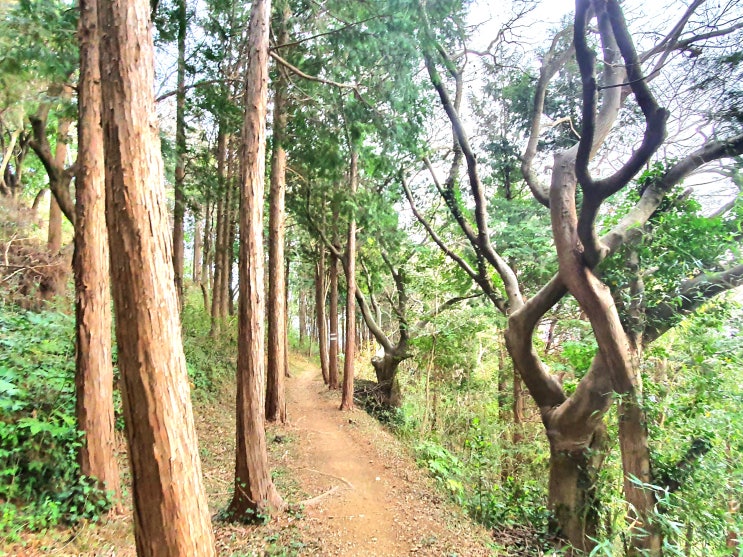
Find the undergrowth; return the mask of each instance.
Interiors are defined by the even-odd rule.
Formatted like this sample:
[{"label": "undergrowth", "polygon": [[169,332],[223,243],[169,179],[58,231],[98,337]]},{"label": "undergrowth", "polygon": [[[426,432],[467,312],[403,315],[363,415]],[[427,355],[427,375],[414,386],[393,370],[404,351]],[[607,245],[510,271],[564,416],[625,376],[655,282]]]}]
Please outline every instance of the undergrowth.
[{"label": "undergrowth", "polygon": [[0,308],[0,328],[3,332],[0,342],[0,532],[13,539],[21,529],[37,530],[63,523],[74,523],[84,518],[94,520],[107,510],[112,502],[110,496],[96,487],[94,481],[80,474],[76,456],[84,437],[76,428],[74,386],[74,317],[56,311],[30,312],[2,304]]}]

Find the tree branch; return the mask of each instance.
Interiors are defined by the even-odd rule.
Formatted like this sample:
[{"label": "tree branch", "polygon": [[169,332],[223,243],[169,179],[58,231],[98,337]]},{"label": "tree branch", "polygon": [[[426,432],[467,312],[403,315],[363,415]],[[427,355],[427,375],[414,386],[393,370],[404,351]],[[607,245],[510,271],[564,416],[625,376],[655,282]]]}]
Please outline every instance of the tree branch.
[{"label": "tree branch", "polygon": [[534,197],[544,206],[549,207],[549,198],[548,187],[540,183],[539,179],[533,169],[533,160],[536,155],[548,84],[561,67],[563,67],[574,51],[573,43],[561,52],[557,52],[557,48],[561,40],[570,34],[572,28],[568,27],[555,35],[549,49],[543,59],[539,78],[536,85],[528,142],[524,152],[521,157],[521,172]]},{"label": "tree branch", "polygon": [[743,264],[739,264],[728,270],[716,273],[703,274],[685,282],[680,287],[678,296],[681,300],[681,304],[664,303],[648,310],[647,315],[648,326],[645,333],[644,343],[648,345],[664,334],[667,330],[674,326],[679,319],[691,313],[703,304],[719,294],[739,286],[743,283]]}]

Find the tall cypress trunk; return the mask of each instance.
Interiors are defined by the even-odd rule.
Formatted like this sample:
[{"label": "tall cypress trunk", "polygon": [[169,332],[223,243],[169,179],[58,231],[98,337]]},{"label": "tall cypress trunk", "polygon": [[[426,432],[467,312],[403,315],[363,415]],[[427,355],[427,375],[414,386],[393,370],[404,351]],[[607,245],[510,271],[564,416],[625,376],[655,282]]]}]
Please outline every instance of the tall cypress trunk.
[{"label": "tall cypress trunk", "polygon": [[76,298],[76,372],[75,379],[77,427],[86,434],[78,453],[81,474],[96,479],[103,489],[113,492],[117,509],[121,493],[119,471],[115,456],[112,350],[108,238],[105,217],[105,180],[103,134],[101,123],[101,99],[97,7],[95,1],[81,0],[79,25],[80,59],[78,143],[78,168],[76,182],[76,219],[73,262]]},{"label": "tall cypress trunk", "polygon": [[329,384],[329,363],[327,329],[325,306],[326,297],[325,278],[325,265],[326,253],[323,244],[318,244],[318,257],[315,272],[315,297],[318,343],[322,375],[325,384]]},{"label": "tall cypress trunk", "polygon": [[[278,76],[274,84],[273,147],[271,159],[271,167],[269,201],[270,210],[269,219],[269,279],[267,315],[268,321],[266,419],[271,422],[286,423],[286,410],[284,380],[287,356],[287,315],[284,255],[284,242],[286,152],[284,146],[287,120],[286,103],[286,79],[281,68],[278,68]],[[285,44],[288,40],[288,23],[290,15],[287,4],[282,7],[281,22],[278,33],[278,44]]]},{"label": "tall cypress trunk", "polygon": [[[341,410],[350,410],[354,408],[354,372],[356,345],[356,332],[355,327],[356,323],[355,296],[356,283],[355,278],[356,246],[356,230],[355,209],[349,219],[346,257],[347,261],[346,272],[347,295],[346,300],[346,314],[344,371]],[[358,154],[352,146],[351,153],[350,176],[350,193],[353,199],[356,193],[358,182]]]},{"label": "tall cypress trunk", "polygon": [[211,273],[212,268],[211,263],[213,251],[212,246],[212,210],[213,204],[208,197],[205,203],[205,213],[203,237],[202,246],[203,246],[201,262],[201,288],[203,297],[204,311],[210,314],[209,293],[211,289],[212,280]]},{"label": "tall cypress trunk", "polygon": [[298,303],[298,333],[300,346],[304,345],[307,329],[307,301],[305,292],[301,291],[299,294]]},{"label": "tall cypress trunk", "polygon": [[200,214],[196,213],[194,215],[194,228],[193,249],[192,272],[192,279],[195,285],[201,285],[202,253],[202,222],[203,218]]},{"label": "tall cypress trunk", "polygon": [[224,254],[226,241],[225,236],[226,232],[225,221],[227,217],[227,184],[226,173],[227,151],[227,138],[220,124],[217,141],[217,174],[219,187],[217,192],[214,255],[214,275],[212,283],[211,318],[211,336],[215,337],[219,335],[221,324],[220,308],[222,307],[223,282],[224,264]]},{"label": "tall cypress trunk", "polygon": [[215,554],[209,510],[201,478],[201,468],[191,404],[175,290],[166,199],[162,181],[163,169],[153,94],[154,76],[154,51],[151,33],[150,4],[148,0],[111,0],[100,3],[102,110],[106,167],[106,216],[110,242],[112,289],[115,309],[119,368],[122,376],[122,396],[131,469],[136,549],[139,556],[211,556]]},{"label": "tall cypress trunk", "polygon": [[183,305],[184,241],[185,194],[184,189],[186,144],[185,127],[185,46],[187,27],[187,19],[186,0],[176,0],[176,15],[178,28],[177,41],[178,54],[177,61],[176,122],[175,144],[176,162],[174,180],[173,246],[173,263],[176,289],[181,309]]},{"label": "tall cypress trunk", "polygon": [[330,389],[338,389],[338,286],[338,258],[331,252],[329,264],[330,299],[329,304],[329,359],[328,370],[329,376],[328,385]]},{"label": "tall cypress trunk", "polygon": [[240,227],[238,341],[236,420],[236,438],[235,491],[227,512],[236,520],[260,519],[261,514],[282,509],[284,504],[272,481],[268,464],[264,425],[265,413],[264,323],[265,315],[264,255],[263,250],[263,217],[268,67],[270,0],[253,0],[248,31],[248,48],[244,103],[245,113],[242,137],[243,174],[241,178],[239,223]]}]

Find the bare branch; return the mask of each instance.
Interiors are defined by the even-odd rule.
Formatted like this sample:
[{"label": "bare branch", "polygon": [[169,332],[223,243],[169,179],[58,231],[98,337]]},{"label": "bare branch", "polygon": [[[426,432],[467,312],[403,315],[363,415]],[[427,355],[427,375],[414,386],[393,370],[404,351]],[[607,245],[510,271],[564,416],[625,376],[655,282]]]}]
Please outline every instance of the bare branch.
[{"label": "bare branch", "polygon": [[601,243],[607,247],[609,253],[613,253],[633,235],[638,236],[642,233],[641,228],[660,205],[664,197],[669,190],[705,163],[724,158],[743,154],[743,133],[725,141],[710,141],[675,164],[656,182],[652,183],[643,193],[641,198],[636,205],[611,231],[601,238]]},{"label": "bare branch", "polygon": [[650,325],[646,329],[644,341],[646,345],[654,341],[674,325],[678,319],[691,313],[703,304],[719,294],[743,285],[743,263],[720,273],[703,274],[683,283],[680,287],[678,296],[681,300],[681,304],[663,303],[647,311],[647,320]]},{"label": "bare branch", "polygon": [[274,51],[269,52],[270,56],[290,71],[295,74],[304,79],[331,86],[341,89],[352,90],[356,98],[368,106],[371,106],[361,94],[358,84],[343,83],[330,80],[311,75],[304,72],[281,57]]},{"label": "bare branch", "polygon": [[529,138],[524,152],[521,158],[521,172],[534,197],[544,206],[549,207],[549,195],[546,185],[541,184],[532,166],[533,160],[536,155],[548,84],[557,72],[567,61],[574,52],[574,48],[572,44],[561,52],[557,52],[560,41],[570,34],[572,28],[568,27],[555,35],[548,51],[543,58],[539,79],[537,81],[530,125]]},{"label": "bare branch", "polygon": [[421,214],[416,205],[411,192],[404,178],[401,175],[401,184],[412,211],[417,220],[425,229],[430,237],[449,258],[453,261],[477,284],[482,288],[485,294],[502,313],[506,314],[507,310],[503,299],[494,290],[487,276],[476,271],[459,255],[452,250],[441,238],[436,232],[425,217]]}]

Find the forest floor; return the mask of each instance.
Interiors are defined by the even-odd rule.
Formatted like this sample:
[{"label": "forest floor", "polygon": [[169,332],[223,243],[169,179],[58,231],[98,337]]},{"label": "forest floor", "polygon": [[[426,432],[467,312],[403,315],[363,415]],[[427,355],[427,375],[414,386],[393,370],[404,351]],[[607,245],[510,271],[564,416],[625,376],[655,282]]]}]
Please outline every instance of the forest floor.
[{"label": "forest floor", "polygon": [[[487,531],[470,520],[450,503],[397,439],[364,411],[339,412],[339,392],[331,392],[324,386],[318,368],[305,359],[293,357],[291,363],[292,378],[287,381],[288,425],[268,427],[267,436],[274,477],[280,491],[290,506],[289,511],[259,526],[224,523],[215,517],[226,507],[232,493],[234,466],[234,389],[226,389],[212,399],[195,403],[195,414],[205,483],[212,512],[219,555],[230,557],[300,555],[387,556],[417,555],[436,556],[485,556],[493,553]],[[71,530],[56,530],[25,536],[23,543],[0,549],[0,554],[17,555],[135,556],[131,515],[128,511],[97,524],[88,523]],[[126,469],[122,462],[125,485],[128,480]]]}]

